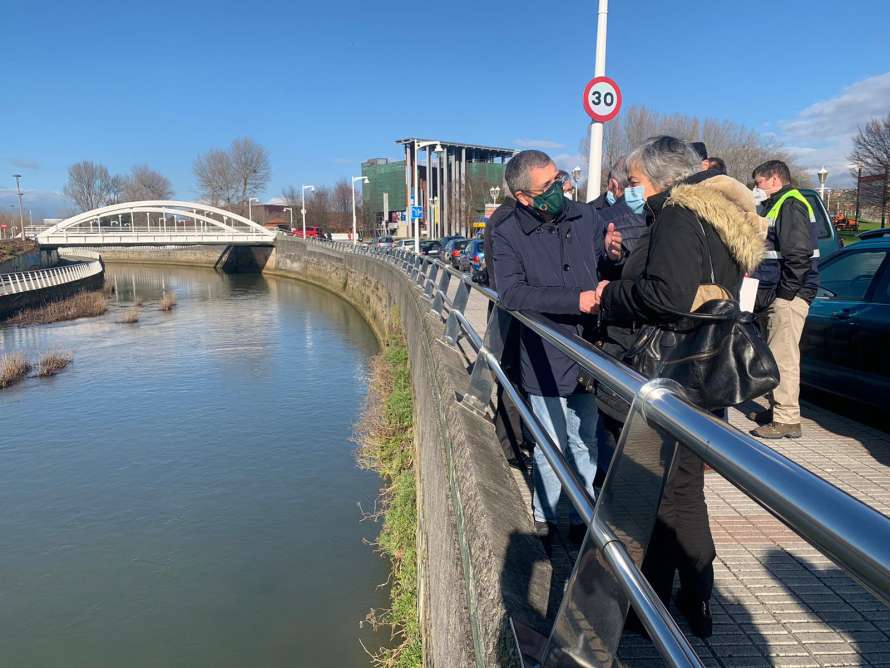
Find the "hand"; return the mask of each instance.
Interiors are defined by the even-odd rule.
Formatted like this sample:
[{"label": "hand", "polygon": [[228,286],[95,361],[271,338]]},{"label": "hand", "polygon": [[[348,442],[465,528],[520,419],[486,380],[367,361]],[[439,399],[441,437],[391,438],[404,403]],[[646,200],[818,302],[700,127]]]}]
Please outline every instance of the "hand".
[{"label": "hand", "polygon": [[579,301],[579,309],[581,313],[594,313],[598,308],[598,297],[596,291],[592,290],[580,292]]},{"label": "hand", "polygon": [[616,230],[614,223],[609,223],[605,237],[605,245],[608,256],[613,260],[617,261],[621,259],[623,255],[622,238],[620,231]]},{"label": "hand", "polygon": [[597,306],[601,305],[602,301],[602,297],[605,289],[610,282],[607,280],[599,281],[596,290],[596,294]]}]

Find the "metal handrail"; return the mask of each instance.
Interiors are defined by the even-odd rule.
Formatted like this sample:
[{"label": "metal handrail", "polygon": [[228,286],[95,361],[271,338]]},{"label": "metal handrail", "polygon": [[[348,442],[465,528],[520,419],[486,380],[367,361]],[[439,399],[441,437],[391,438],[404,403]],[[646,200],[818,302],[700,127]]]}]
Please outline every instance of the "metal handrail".
[{"label": "metal handrail", "polygon": [[[890,603],[890,519],[779,453],[688,402],[672,389],[654,384],[580,338],[565,336],[529,315],[499,308],[560,350],[629,403],[640,400],[645,420],[663,430],[685,447],[886,602]],[[463,334],[512,401],[541,449],[616,575],[621,586],[665,660],[672,665],[702,665],[690,645],[618,541],[603,533],[604,527],[594,523],[594,505],[563,456],[501,368],[498,356],[486,348],[482,338],[463,313],[469,291],[474,290],[497,305],[498,293],[473,283],[468,277],[440,261],[399,249],[382,249],[335,241],[332,246],[339,251],[374,255],[400,266],[433,303],[443,305],[439,315],[446,319],[446,338],[450,322]],[[429,291],[432,266],[440,275],[458,278],[459,305],[434,283]],[[476,398],[489,403],[490,395]]]},{"label": "metal handrail", "polygon": [[4,296],[52,287],[75,281],[81,280],[99,274],[104,270],[100,260],[68,264],[44,269],[4,274],[0,274],[0,296]]}]

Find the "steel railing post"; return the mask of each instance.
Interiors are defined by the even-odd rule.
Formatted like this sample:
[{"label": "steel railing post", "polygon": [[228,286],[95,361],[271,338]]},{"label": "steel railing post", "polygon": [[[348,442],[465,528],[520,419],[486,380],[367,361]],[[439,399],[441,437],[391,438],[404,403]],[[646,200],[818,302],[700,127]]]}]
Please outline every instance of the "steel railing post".
[{"label": "steel railing post", "polygon": [[460,313],[462,316],[467,304],[471,288],[466,279],[463,277],[458,286],[446,324],[445,328],[444,339],[447,344],[452,346],[456,345],[461,329],[460,323],[455,312]]}]

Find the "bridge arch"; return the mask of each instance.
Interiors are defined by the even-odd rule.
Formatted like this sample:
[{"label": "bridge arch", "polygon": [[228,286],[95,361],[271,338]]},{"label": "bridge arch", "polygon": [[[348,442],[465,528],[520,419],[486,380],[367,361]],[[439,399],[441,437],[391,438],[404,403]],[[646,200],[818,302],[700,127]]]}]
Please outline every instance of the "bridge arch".
[{"label": "bridge arch", "polygon": [[[268,243],[275,237],[275,233],[249,219],[230,211],[202,203],[176,200],[143,200],[115,204],[95,209],[69,217],[37,235],[38,244],[47,245],[168,244],[225,243]],[[192,229],[187,229],[187,222],[180,231],[178,221],[181,217],[195,222]],[[118,217],[118,226],[103,224],[103,220]],[[161,214],[161,220],[152,225],[151,214]],[[125,228],[120,218],[124,215],[130,216],[130,222]],[[145,214],[144,226],[140,225],[136,214]],[[168,226],[169,216],[173,217],[172,230]]]}]

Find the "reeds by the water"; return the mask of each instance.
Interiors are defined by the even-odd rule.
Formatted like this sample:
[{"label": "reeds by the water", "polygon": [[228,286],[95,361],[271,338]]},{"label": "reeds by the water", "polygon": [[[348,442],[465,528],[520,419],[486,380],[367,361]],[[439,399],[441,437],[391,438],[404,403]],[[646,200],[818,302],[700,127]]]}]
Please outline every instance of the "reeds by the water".
[{"label": "reeds by the water", "polygon": [[169,312],[173,310],[177,303],[177,299],[175,293],[171,292],[164,292],[160,301],[159,306],[162,311]]},{"label": "reeds by the water", "polygon": [[62,300],[51,302],[41,306],[21,310],[6,321],[6,324],[28,325],[43,324],[75,319],[83,317],[94,317],[104,314],[107,310],[107,298],[102,291],[92,291],[90,292],[79,292]]},{"label": "reeds by the water", "polygon": [[0,356],[0,389],[8,387],[21,381],[30,371],[32,367],[31,363],[20,353],[14,353]]},{"label": "reeds by the water", "polygon": [[118,321],[119,323],[124,324],[132,324],[138,322],[141,314],[141,310],[137,307],[133,307],[124,312],[124,313]]},{"label": "reeds by the water", "polygon": [[56,374],[68,366],[73,361],[73,356],[67,353],[53,352],[45,355],[39,360],[37,375],[41,377],[48,377]]}]

